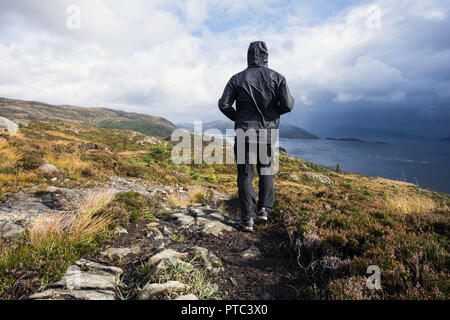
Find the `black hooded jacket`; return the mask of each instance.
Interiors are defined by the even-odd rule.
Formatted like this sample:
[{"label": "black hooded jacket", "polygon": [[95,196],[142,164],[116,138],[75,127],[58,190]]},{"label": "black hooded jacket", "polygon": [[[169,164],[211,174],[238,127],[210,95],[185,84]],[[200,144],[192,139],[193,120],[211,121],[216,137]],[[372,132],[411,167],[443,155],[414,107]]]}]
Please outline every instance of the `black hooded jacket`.
[{"label": "black hooded jacket", "polygon": [[[229,80],[219,101],[218,105],[220,110],[230,119],[235,122],[235,129],[243,129],[244,131],[251,128],[257,131],[260,129],[278,129],[279,125],[280,115],[290,112],[294,106],[294,100],[286,83],[286,79],[282,75],[268,67],[268,51],[265,42],[259,41],[250,43],[247,56],[248,68],[235,75]],[[233,108],[233,104],[236,100],[236,109]]]}]

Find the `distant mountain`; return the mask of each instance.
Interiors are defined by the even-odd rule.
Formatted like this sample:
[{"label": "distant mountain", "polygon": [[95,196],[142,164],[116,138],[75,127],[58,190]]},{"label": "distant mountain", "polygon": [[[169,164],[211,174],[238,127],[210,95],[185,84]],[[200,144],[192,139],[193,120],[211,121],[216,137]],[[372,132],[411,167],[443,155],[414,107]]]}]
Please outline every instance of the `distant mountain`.
[{"label": "distant mountain", "polygon": [[82,124],[104,128],[133,130],[151,136],[164,137],[170,135],[176,128],[171,122],[163,118],[159,117],[104,108],[92,108],[63,105],[52,105],[40,102],[9,99],[0,97],[0,116],[10,119],[23,119],[54,122],[58,122]]},{"label": "distant mountain", "polygon": [[430,140],[430,138],[428,137],[412,134],[406,132],[394,130],[388,130],[371,128],[361,127],[346,126],[344,127],[339,127],[332,130],[327,134],[333,136],[345,136],[349,137],[356,136],[361,139],[380,140]]},{"label": "distant mountain", "polygon": [[320,138],[316,136],[301,128],[294,125],[286,124],[281,123],[280,126],[279,130],[280,136],[281,138],[292,139],[303,139],[305,140],[318,139]]},{"label": "distant mountain", "polygon": [[[299,127],[293,125],[280,123],[279,133],[281,138],[290,139],[319,139],[318,137]],[[216,121],[206,122],[202,123],[202,130],[204,131],[210,129],[217,129],[223,133],[226,133],[226,129],[234,129],[234,122],[225,120],[218,120]],[[193,132],[193,124],[189,123],[180,123],[176,125],[180,128],[183,128]]]},{"label": "distant mountain", "polygon": [[351,137],[353,138],[335,138],[329,137],[325,139],[328,140],[339,141],[356,142],[365,142],[367,141],[355,138]]},{"label": "distant mountain", "polygon": [[450,136],[448,137],[437,140],[440,141],[450,142]]}]

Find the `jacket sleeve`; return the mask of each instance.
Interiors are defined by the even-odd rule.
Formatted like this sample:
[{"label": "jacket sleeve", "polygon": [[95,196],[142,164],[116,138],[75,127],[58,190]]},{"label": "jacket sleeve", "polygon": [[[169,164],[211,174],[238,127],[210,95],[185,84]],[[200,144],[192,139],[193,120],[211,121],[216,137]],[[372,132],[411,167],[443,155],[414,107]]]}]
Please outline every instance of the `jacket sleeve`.
[{"label": "jacket sleeve", "polygon": [[283,78],[279,86],[279,92],[278,111],[280,115],[290,112],[294,107],[294,100],[291,94],[288,86],[285,79]]},{"label": "jacket sleeve", "polygon": [[222,97],[219,99],[218,106],[221,112],[230,119],[230,120],[235,121],[236,115],[236,111],[233,107],[233,105],[236,99],[236,91],[230,80],[227,84],[224,90]]}]

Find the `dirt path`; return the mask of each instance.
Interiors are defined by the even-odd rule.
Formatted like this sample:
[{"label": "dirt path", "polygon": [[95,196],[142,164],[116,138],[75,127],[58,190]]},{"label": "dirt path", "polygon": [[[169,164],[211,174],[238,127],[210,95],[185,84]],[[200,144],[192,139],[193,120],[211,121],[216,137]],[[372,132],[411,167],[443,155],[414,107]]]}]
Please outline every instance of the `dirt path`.
[{"label": "dirt path", "polygon": [[[167,218],[158,220],[156,228],[168,231],[177,237],[182,238],[182,242],[172,242],[169,235],[161,239],[156,239],[148,235],[148,220],[131,224],[125,227],[127,233],[123,233],[111,242],[105,244],[103,249],[110,248],[130,248],[138,246],[142,250],[137,254],[130,254],[121,258],[98,255],[85,257],[86,259],[109,265],[113,265],[123,269],[123,286],[120,290],[123,297],[133,299],[137,297],[140,288],[144,287],[146,279],[142,277],[142,267],[149,258],[166,249],[171,249],[181,252],[189,252],[191,248],[198,246],[205,248],[222,260],[223,270],[215,274],[210,274],[212,280],[218,287],[217,295],[224,299],[298,299],[296,292],[298,285],[297,275],[299,270],[294,252],[290,246],[287,233],[275,222],[260,226],[255,226],[255,233],[245,233],[234,228],[230,231],[224,231],[218,236],[198,231],[194,232],[190,229],[178,224],[171,219],[169,214]],[[242,252],[255,246],[259,251],[257,255],[250,257],[244,257]],[[224,214],[232,219],[236,217],[236,213],[228,211]]]},{"label": "dirt path", "polygon": [[[188,285],[192,290],[181,290],[185,293],[199,293],[208,289],[214,293],[200,295],[200,299],[220,298],[229,300],[288,299],[301,299],[297,294],[300,283],[300,272],[294,250],[290,245],[289,238],[281,223],[272,217],[264,225],[255,225],[255,233],[245,233],[235,228],[239,212],[236,200],[221,200],[221,210],[213,207],[196,205],[176,208],[152,221],[145,219],[121,227],[117,230],[115,238],[103,244],[98,253],[84,257],[68,268],[65,276],[55,284],[50,285],[44,290],[31,298],[72,299],[142,299],[148,287],[154,286],[158,283],[167,283],[173,280],[168,274],[165,278],[153,278],[149,275],[164,264],[177,267],[181,264],[192,265],[200,276],[209,279],[210,284],[196,280]],[[166,299],[175,298],[172,290],[154,295],[150,298]],[[150,260],[166,252],[176,256],[166,256],[149,267]],[[121,190],[137,186],[128,186],[128,182],[120,179]],[[208,259],[199,256],[199,252],[205,252]],[[141,186],[142,192],[146,193],[146,186]]]}]

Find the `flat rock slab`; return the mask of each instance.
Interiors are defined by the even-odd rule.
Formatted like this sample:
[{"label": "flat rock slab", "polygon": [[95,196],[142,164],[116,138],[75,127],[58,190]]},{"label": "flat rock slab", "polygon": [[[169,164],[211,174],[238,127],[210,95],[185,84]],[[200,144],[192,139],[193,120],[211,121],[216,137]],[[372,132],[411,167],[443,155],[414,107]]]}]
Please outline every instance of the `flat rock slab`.
[{"label": "flat rock slab", "polygon": [[136,254],[140,253],[141,250],[139,246],[133,246],[135,247],[125,248],[108,248],[102,252],[101,253],[102,255],[110,257],[112,256],[116,256],[120,258],[125,256],[129,254]]},{"label": "flat rock slab", "polygon": [[154,265],[164,259],[176,258],[181,259],[188,257],[188,253],[181,253],[172,249],[166,249],[149,258],[147,262],[148,265]]},{"label": "flat rock slab", "polygon": [[68,299],[89,300],[115,300],[115,294],[113,291],[105,290],[84,290],[62,289],[49,289],[42,292],[34,294],[28,298],[31,299],[45,299],[64,300]]},{"label": "flat rock slab", "polygon": [[75,262],[77,266],[91,268],[97,270],[101,270],[106,271],[112,273],[116,275],[120,275],[124,272],[123,271],[122,269],[114,266],[109,266],[94,262],[84,259],[79,259],[79,260]]},{"label": "flat rock slab", "polygon": [[201,206],[192,208],[188,211],[178,211],[171,214],[168,218],[176,221],[180,225],[187,228],[188,227],[191,232],[201,232],[209,235],[220,236],[223,231],[233,231],[234,227],[229,224],[235,224],[235,221],[223,215],[223,213],[219,210]]},{"label": "flat rock slab", "polygon": [[150,300],[155,298],[159,294],[189,290],[189,286],[180,282],[176,281],[169,281],[164,283],[147,283],[142,290],[138,297],[139,300]]},{"label": "flat rock slab", "polygon": [[68,267],[66,273],[61,280],[49,286],[50,288],[59,287],[64,287],[71,290],[76,289],[76,290],[85,289],[114,289],[116,285],[116,276],[108,272],[100,270],[96,270],[87,272],[83,271],[78,265],[73,265]]},{"label": "flat rock slab", "polygon": [[245,258],[252,258],[260,256],[261,254],[260,250],[255,246],[253,244],[252,246],[242,252],[241,253],[240,255]]}]

